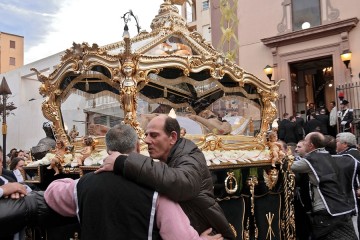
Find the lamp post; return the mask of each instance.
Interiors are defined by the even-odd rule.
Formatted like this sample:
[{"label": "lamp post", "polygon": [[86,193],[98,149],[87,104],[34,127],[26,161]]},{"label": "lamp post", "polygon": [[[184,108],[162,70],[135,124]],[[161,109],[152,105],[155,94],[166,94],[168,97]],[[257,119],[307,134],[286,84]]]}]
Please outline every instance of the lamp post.
[{"label": "lamp post", "polygon": [[272,77],[273,71],[273,67],[272,67],[268,65],[266,67],[265,65],[264,72],[269,79],[271,81],[275,81],[271,79]]},{"label": "lamp post", "polygon": [[0,95],[2,95],[2,108],[3,106],[2,112],[2,116],[3,120],[2,125],[3,143],[3,168],[6,168],[6,136],[7,132],[6,117],[6,102],[9,94],[10,96],[12,93],[9,87],[5,78],[4,76],[3,78],[0,87]]},{"label": "lamp post", "polygon": [[352,71],[351,67],[349,67],[350,61],[351,61],[352,53],[350,50],[345,50],[345,52],[344,50],[340,56],[341,56],[341,59],[345,65],[347,69],[349,69],[350,75],[351,78],[352,76]]}]

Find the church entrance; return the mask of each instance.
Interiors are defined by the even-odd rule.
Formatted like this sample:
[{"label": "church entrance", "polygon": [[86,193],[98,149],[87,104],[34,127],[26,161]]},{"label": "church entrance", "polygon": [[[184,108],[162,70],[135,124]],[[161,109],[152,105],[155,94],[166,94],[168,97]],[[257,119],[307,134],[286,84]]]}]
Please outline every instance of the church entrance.
[{"label": "church entrance", "polygon": [[305,116],[306,111],[308,108],[309,104],[314,103],[316,109],[324,108],[328,109],[330,101],[335,101],[335,91],[332,56],[325,57],[307,60],[299,62],[290,63],[291,91],[292,89],[292,100],[294,113],[289,114],[295,114],[295,112],[300,112]]}]

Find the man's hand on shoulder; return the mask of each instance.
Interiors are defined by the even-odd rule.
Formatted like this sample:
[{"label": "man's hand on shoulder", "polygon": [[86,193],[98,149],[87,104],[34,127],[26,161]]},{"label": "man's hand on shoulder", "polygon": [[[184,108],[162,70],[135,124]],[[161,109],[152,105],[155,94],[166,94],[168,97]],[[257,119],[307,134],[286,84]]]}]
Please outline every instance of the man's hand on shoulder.
[{"label": "man's hand on shoulder", "polygon": [[114,151],[109,151],[109,156],[108,156],[104,159],[103,163],[98,170],[95,171],[95,174],[106,171],[113,171],[114,167],[114,164],[117,157],[121,155],[123,155],[118,152]]},{"label": "man's hand on shoulder", "polygon": [[15,182],[12,182],[5,184],[0,187],[3,189],[3,196],[6,197],[10,196],[12,198],[17,199],[21,197],[23,197],[27,194],[26,187],[22,184]]},{"label": "man's hand on shoulder", "polygon": [[210,235],[212,231],[212,228],[210,228],[206,230],[199,236],[203,239],[206,240],[223,240],[223,238],[221,234],[211,235]]}]

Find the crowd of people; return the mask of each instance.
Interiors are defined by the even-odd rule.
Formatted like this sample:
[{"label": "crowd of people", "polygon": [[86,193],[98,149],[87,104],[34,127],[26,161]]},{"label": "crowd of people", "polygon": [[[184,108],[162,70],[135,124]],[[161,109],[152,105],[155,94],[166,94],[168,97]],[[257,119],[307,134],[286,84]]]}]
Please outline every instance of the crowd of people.
[{"label": "crowd of people", "polygon": [[315,104],[310,104],[305,117],[298,113],[294,116],[285,113],[279,125],[278,135],[284,146],[283,152],[288,150],[285,148],[291,148],[296,158],[290,169],[296,174],[296,184],[294,201],[296,232],[297,239],[303,240],[316,239],[314,240],[341,239],[346,240],[359,239],[359,223],[358,212],[360,192],[358,175],[360,170],[360,153],[358,149],[356,136],[352,133],[353,110],[348,107],[349,102],[343,99],[340,103],[340,110],[337,111],[335,102],[331,102],[329,111],[325,107],[315,108]]},{"label": "crowd of people", "polygon": [[344,99],[340,103],[340,109],[341,110],[337,111],[336,103],[332,100],[329,105],[329,110],[324,106],[320,106],[316,108],[314,104],[310,103],[306,112],[306,114],[304,117],[305,110],[303,116],[300,112],[296,112],[296,116],[291,116],[287,113],[283,113],[283,117],[279,123],[278,132],[278,138],[286,143],[296,143],[304,138],[305,135],[312,132],[319,132],[325,135],[336,137],[337,132],[353,132],[353,122],[354,118],[353,113],[353,109],[349,108],[349,102]]},{"label": "crowd of people", "polygon": [[[23,184],[17,183],[16,178],[11,177],[12,173],[4,168],[0,175],[0,227],[1,239],[23,239],[21,232],[26,225],[31,225],[29,221],[42,224],[51,222],[48,218],[55,219],[61,217],[71,218],[78,217],[81,228],[81,239],[235,239],[235,233],[213,195],[213,185],[210,173],[203,154],[192,141],[180,137],[180,127],[177,120],[161,114],[150,121],[147,128],[145,141],[148,145],[150,158],[139,154],[139,146],[138,137],[134,129],[128,125],[116,125],[108,131],[105,137],[107,150],[110,155],[105,161],[102,167],[95,173],[90,173],[77,180],[69,179],[61,179],[53,181],[45,191],[27,191]],[[156,163],[152,159],[161,160]],[[101,173],[107,170],[112,172]]]},{"label": "crowd of people", "polygon": [[[151,119],[146,128],[144,141],[148,145],[149,157],[139,154],[140,147],[136,131],[129,125],[117,125],[106,131],[105,142],[109,155],[99,169],[76,180],[68,178],[53,181],[44,192],[20,183],[24,180],[13,171],[22,166],[25,161],[17,156],[10,161],[11,170],[4,169],[0,160],[0,227],[1,239],[24,239],[24,227],[31,224],[56,225],[79,220],[82,239],[236,239],[236,234],[226,218],[223,211],[214,198],[212,178],[201,150],[191,141],[183,137],[186,133],[186,129],[181,129],[177,120],[165,115],[160,115]],[[309,116],[305,119],[299,114],[293,117],[286,114],[280,124],[278,133],[281,144],[273,144],[283,152],[288,152],[286,147],[292,147],[296,158],[290,169],[296,173],[296,189],[294,201],[297,239],[323,240],[328,239],[359,239],[358,209],[359,183],[357,176],[360,170],[360,156],[355,135],[350,132],[352,111],[347,108],[348,103],[345,99],[341,104],[341,111],[320,109],[316,111],[309,111]],[[334,137],[331,127],[334,122],[332,112],[336,113],[336,125],[341,127]],[[323,123],[316,126],[313,120]],[[279,154],[277,162],[284,156]]]}]

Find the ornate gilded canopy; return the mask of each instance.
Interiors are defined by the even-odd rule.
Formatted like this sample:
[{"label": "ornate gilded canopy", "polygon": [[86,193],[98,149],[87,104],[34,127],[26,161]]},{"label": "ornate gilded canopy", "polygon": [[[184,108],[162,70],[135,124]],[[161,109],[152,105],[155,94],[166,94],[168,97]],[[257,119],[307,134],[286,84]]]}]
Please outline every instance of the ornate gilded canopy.
[{"label": "ornate gilded canopy", "polygon": [[[174,109],[182,109],[188,113],[198,114],[207,109],[219,100],[233,97],[239,99],[244,105],[250,103],[259,109],[259,130],[251,137],[243,135],[242,140],[247,142],[247,147],[260,149],[264,147],[265,135],[277,112],[275,105],[278,96],[277,92],[280,81],[273,85],[262,81],[226,58],[209,43],[197,32],[189,32],[185,21],[179,14],[177,7],[169,0],[164,0],[160,7],[158,14],[151,23],[151,32],[143,32],[132,38],[125,36],[123,40],[118,42],[101,47],[96,44],[90,45],[86,43],[79,44],[73,43],[72,47],[65,52],[60,63],[50,75],[46,76],[33,68],[42,84],[39,90],[40,94],[47,97],[46,101],[42,104],[42,110],[45,117],[53,123],[56,136],[69,144],[64,127],[61,109],[62,101],[75,91],[80,92],[85,96],[110,94],[118,97],[124,114],[123,122],[133,126],[140,136],[144,135],[138,120],[138,99],[152,103],[160,103]],[[234,136],[223,136],[222,140],[228,138],[230,142],[240,138]]]}]

